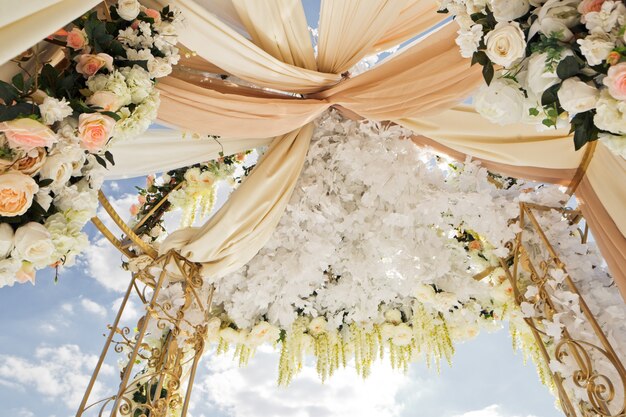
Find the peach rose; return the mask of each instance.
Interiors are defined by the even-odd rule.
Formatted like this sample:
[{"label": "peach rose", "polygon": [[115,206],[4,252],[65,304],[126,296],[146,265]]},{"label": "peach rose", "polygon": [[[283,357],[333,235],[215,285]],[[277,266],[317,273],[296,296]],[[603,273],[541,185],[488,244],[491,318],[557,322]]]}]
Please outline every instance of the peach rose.
[{"label": "peach rose", "polygon": [[98,107],[104,111],[110,111],[114,112],[118,110],[120,106],[119,100],[117,95],[111,92],[107,91],[98,91],[86,99],[86,104],[97,107]]},{"label": "peach rose", "polygon": [[22,215],[30,208],[34,196],[39,189],[38,185],[30,176],[17,172],[9,172],[0,175],[0,216],[11,217]]},{"label": "peach rose", "polygon": [[591,12],[599,12],[605,0],[584,0],[578,5],[578,12],[584,15],[587,14]]},{"label": "peach rose", "polygon": [[67,34],[67,46],[73,49],[78,50],[83,49],[87,42],[87,36],[86,32],[82,29],[77,28],[73,28],[72,31]]},{"label": "peach rose", "polygon": [[110,71],[114,70],[113,69],[113,59],[110,55],[103,53],[98,53],[97,55],[89,54],[83,54],[76,57],[75,59],[77,63],[76,70],[79,73],[83,75],[87,78],[97,73],[100,69],[104,67]]},{"label": "peach rose", "polygon": [[611,51],[613,52],[610,52],[606,60],[609,65],[614,65],[618,64],[621,58],[621,54],[620,53],[616,51]]},{"label": "peach rose", "polygon": [[609,68],[607,75],[608,76],[604,78],[603,82],[608,88],[609,93],[617,100],[626,100],[626,63],[619,63],[621,64],[614,65]]},{"label": "peach rose", "polygon": [[43,124],[35,120],[28,118],[21,118],[0,123],[0,132],[4,132],[10,147],[23,150],[27,152],[35,148],[42,147],[51,147],[53,143],[57,143],[57,138],[53,131]]},{"label": "peach rose", "polygon": [[161,20],[161,16],[160,12],[154,9],[146,8],[144,11],[145,14],[149,17],[153,19],[155,23],[159,23]]},{"label": "peach rose", "polygon": [[31,282],[34,286],[35,282],[35,278],[36,272],[33,266],[30,262],[23,262],[21,268],[16,272],[15,277],[18,283],[22,283]]},{"label": "peach rose", "polygon": [[81,146],[91,152],[97,152],[103,148],[111,137],[115,124],[115,120],[108,116],[97,113],[84,113],[79,116],[78,132],[81,142]]},{"label": "peach rose", "polygon": [[47,154],[44,148],[36,148],[20,158],[13,160],[8,160],[0,159],[0,171],[7,171],[9,170],[18,171],[31,176],[35,175],[41,168],[46,160]]}]

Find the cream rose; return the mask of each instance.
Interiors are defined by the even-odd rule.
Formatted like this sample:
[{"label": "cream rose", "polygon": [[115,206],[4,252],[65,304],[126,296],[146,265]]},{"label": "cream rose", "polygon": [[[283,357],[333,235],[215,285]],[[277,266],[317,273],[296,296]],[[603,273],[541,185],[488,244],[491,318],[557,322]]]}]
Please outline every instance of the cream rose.
[{"label": "cream rose", "polygon": [[33,176],[40,170],[46,159],[47,153],[44,148],[35,148],[22,156],[18,156],[18,159],[10,160],[0,159],[0,172],[9,170],[22,172],[27,175]]},{"label": "cream rose", "polygon": [[141,10],[141,6],[138,0],[119,0],[117,6],[117,12],[122,19],[129,21],[133,21],[137,17]]},{"label": "cream rose", "polygon": [[578,6],[578,11],[583,15],[584,15],[591,12],[597,12],[601,10],[602,4],[603,4],[605,0],[582,0]]},{"label": "cream rose", "polygon": [[30,222],[17,229],[14,238],[14,244],[15,246],[14,253],[18,258],[33,263],[36,267],[41,267],[56,261],[51,258],[55,250],[49,231],[41,224],[34,222]]},{"label": "cream rose", "polygon": [[36,182],[30,176],[17,172],[9,172],[0,175],[0,216],[11,217],[22,215],[30,208],[34,196],[37,192],[39,188]]},{"label": "cream rose", "polygon": [[607,74],[603,81],[604,85],[606,85],[611,96],[618,100],[626,100],[626,63],[620,63],[610,67]]},{"label": "cream rose", "polygon": [[626,101],[621,101],[615,100],[606,90],[601,92],[601,96],[596,104],[596,114],[594,117],[594,123],[599,128],[618,135],[626,135]]},{"label": "cream rose", "polygon": [[524,15],[529,11],[530,6],[528,0],[489,0],[489,6],[492,11],[495,18],[498,22],[507,22],[512,21]]},{"label": "cream rose", "polygon": [[505,79],[496,79],[488,86],[483,86],[474,97],[474,105],[478,113],[493,123],[504,125],[516,123],[520,122],[524,116],[525,98],[523,93],[517,84],[513,80]]},{"label": "cream rose", "polygon": [[565,41],[569,40],[574,36],[570,29],[580,22],[580,15],[577,10],[578,0],[548,0],[538,11],[537,18],[531,27],[529,34],[529,39],[533,37],[537,32],[541,32],[547,36],[551,36],[557,34],[560,40]]},{"label": "cream rose", "polygon": [[38,147],[50,147],[58,140],[53,131],[43,124],[35,120],[28,118],[21,118],[0,123],[0,132],[4,133],[10,147],[16,149],[20,149],[27,152]]},{"label": "cream rose", "polygon": [[561,106],[565,110],[572,116],[578,113],[584,112],[595,108],[595,105],[599,96],[599,92],[596,88],[585,83],[577,77],[573,77],[564,80],[558,92],[558,96]]},{"label": "cream rose", "polygon": [[91,54],[84,54],[78,55],[75,59],[77,63],[76,67],[76,71],[84,76],[88,78],[96,74],[103,67],[110,71],[114,70],[113,69],[113,59],[110,55],[103,53],[99,53],[95,55]]},{"label": "cream rose", "polygon": [[486,54],[494,64],[501,65],[507,68],[524,56],[526,45],[524,34],[517,22],[500,22],[495,26],[494,30],[488,33],[484,38],[486,46]]},{"label": "cream rose", "polygon": [[252,345],[259,345],[265,342],[273,343],[277,341],[280,332],[277,328],[266,321],[261,321],[256,325],[252,328],[248,336],[248,339]]},{"label": "cream rose", "polygon": [[67,41],[67,46],[75,50],[80,50],[84,48],[87,43],[87,35],[84,29],[80,29],[75,27],[68,33],[66,41]]},{"label": "cream rose", "polygon": [[58,153],[48,157],[40,172],[41,179],[53,179],[52,187],[56,189],[65,186],[71,177],[74,169],[73,170],[72,160],[68,158],[66,154],[62,153]]},{"label": "cream rose", "polygon": [[106,145],[108,140],[111,138],[115,124],[115,120],[108,116],[97,113],[84,113],[79,116],[79,122],[78,129],[81,146],[91,152],[96,152],[100,150]]},{"label": "cream rose", "polygon": [[14,233],[13,229],[9,224],[5,223],[0,223],[0,260],[8,257],[12,250],[14,245]]},{"label": "cream rose", "polygon": [[98,91],[93,94],[87,98],[86,103],[91,106],[97,107],[104,111],[109,111],[114,112],[118,110],[120,106],[119,98],[114,93],[107,91]]}]

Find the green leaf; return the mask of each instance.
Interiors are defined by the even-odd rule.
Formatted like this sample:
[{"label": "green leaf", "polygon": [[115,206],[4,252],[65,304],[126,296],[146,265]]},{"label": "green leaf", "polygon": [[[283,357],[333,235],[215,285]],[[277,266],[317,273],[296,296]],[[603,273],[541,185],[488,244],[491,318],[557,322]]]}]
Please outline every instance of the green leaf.
[{"label": "green leaf", "polygon": [[106,151],[104,155],[107,160],[112,164],[110,165],[115,165],[114,159],[112,153],[110,151]]},{"label": "green leaf", "polygon": [[32,115],[39,116],[39,111],[37,106],[30,103],[21,102],[11,106],[0,105],[0,122],[12,120],[23,117],[28,117]]},{"label": "green leaf", "polygon": [[119,57],[126,58],[127,54],[125,49],[121,42],[120,42],[116,40],[112,40],[109,44],[109,50],[110,54],[114,57]]},{"label": "green leaf", "polygon": [[558,103],[558,89],[559,91],[561,84],[557,84],[552,86],[545,90],[543,94],[542,93],[541,104],[544,106],[550,106],[556,103]]},{"label": "green leaf", "polygon": [[56,92],[57,88],[57,81],[59,77],[59,73],[54,67],[49,64],[45,64],[42,68],[41,72],[39,76],[39,88],[47,92],[51,96],[57,96]]},{"label": "green leaf", "polygon": [[581,68],[579,63],[577,59],[573,56],[567,56],[558,64],[556,72],[558,77],[562,80],[575,76],[579,72]]},{"label": "green leaf", "polygon": [[13,103],[19,96],[19,91],[15,87],[8,83],[4,81],[0,81],[0,98],[5,104],[9,105]]},{"label": "green leaf", "polygon": [[494,70],[493,64],[489,63],[487,65],[483,66],[482,74],[488,86],[491,82],[494,76],[495,71]]},{"label": "green leaf", "polygon": [[578,150],[583,147],[586,143],[597,139],[599,131],[593,121],[595,113],[594,109],[586,112],[580,113],[572,118],[572,128],[574,132],[574,141],[575,149]]},{"label": "green leaf", "polygon": [[25,84],[23,74],[19,71],[12,79],[12,83],[20,92],[24,92],[25,90]]},{"label": "green leaf", "polygon": [[529,115],[532,116],[537,116],[539,115],[539,111],[538,109],[533,107],[534,108],[529,108]]},{"label": "green leaf", "polygon": [[39,187],[45,187],[53,183],[53,179],[40,179],[38,183]]},{"label": "green leaf", "polygon": [[146,60],[116,60],[115,62],[117,66],[124,67],[132,67],[133,65],[137,65],[149,72],[148,65],[148,61]]},{"label": "green leaf", "polygon": [[553,120],[549,119],[544,119],[542,122],[542,124],[548,127],[551,127],[556,126],[556,125]]},{"label": "green leaf", "polygon": [[473,54],[472,58],[471,65],[478,63],[484,66],[488,64],[489,63],[489,59],[485,52],[483,51],[477,51]]},{"label": "green leaf", "polygon": [[98,163],[105,168],[107,167],[106,161],[100,156],[96,154],[93,154],[93,155]]},{"label": "green leaf", "polygon": [[101,111],[100,113],[104,115],[108,116],[112,118],[116,121],[119,121],[121,118],[117,113],[109,111]]}]

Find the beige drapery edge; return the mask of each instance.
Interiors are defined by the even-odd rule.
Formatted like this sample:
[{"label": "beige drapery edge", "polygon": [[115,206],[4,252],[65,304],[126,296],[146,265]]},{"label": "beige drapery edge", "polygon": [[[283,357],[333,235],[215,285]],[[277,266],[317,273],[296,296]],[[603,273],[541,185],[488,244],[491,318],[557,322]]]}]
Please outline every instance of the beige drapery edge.
[{"label": "beige drapery edge", "polygon": [[[36,2],[22,2],[19,11],[15,16],[16,20],[0,28],[0,64],[3,64],[55,32],[98,4],[102,0],[63,0],[43,8]],[[29,4],[29,12],[25,15],[25,6]]]},{"label": "beige drapery edge", "polygon": [[269,1],[247,0],[232,0],[233,5],[252,40],[255,44],[268,53],[281,61],[294,66],[311,70],[317,71],[317,67],[303,7],[300,0],[275,0]]},{"label": "beige drapery edge", "polygon": [[241,138],[277,136],[294,130],[314,119],[330,105],[319,100],[295,100],[276,98],[262,98],[222,93],[171,77],[166,77],[158,85],[161,96],[161,104],[159,110],[159,119],[184,130],[235,138]]},{"label": "beige drapery edge", "polygon": [[[408,0],[387,0],[373,1],[351,0],[321,0],[318,49],[317,63],[320,71],[332,73],[341,73],[349,69],[361,59],[395,22],[406,5]],[[432,0],[421,0],[426,3]]]},{"label": "beige drapery edge", "polygon": [[204,276],[216,279],[236,270],[247,263],[265,244],[270,237],[279,221],[290,198],[303,166],[313,132],[313,124],[309,124],[295,131],[275,139],[252,173],[232,195],[224,205],[204,226],[197,228],[186,228],[173,233],[162,243],[160,251],[163,253],[172,248],[178,249],[182,255],[193,261],[202,262]]},{"label": "beige drapery edge", "polygon": [[273,138],[225,138],[221,137],[216,139],[205,137],[198,137],[175,130],[153,129],[138,138],[113,143],[109,150],[114,156],[115,164],[106,171],[106,179],[116,179],[140,176],[158,172],[163,172],[219,158],[221,152],[225,155],[230,155],[270,144]]}]

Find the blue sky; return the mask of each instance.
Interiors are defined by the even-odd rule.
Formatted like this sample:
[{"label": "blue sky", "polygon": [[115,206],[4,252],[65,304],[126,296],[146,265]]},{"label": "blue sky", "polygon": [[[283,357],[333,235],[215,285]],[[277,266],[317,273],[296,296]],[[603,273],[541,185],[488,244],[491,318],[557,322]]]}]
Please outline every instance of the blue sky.
[{"label": "blue sky", "polygon": [[[507,329],[491,334],[483,334],[473,341],[458,346],[452,368],[443,366],[440,374],[418,363],[411,366],[407,376],[383,365],[376,367],[369,379],[362,381],[351,368],[340,372],[324,385],[318,381],[313,367],[307,367],[291,386],[285,389],[276,387],[278,354],[260,350],[247,368],[240,369],[227,357],[216,357],[209,352],[201,366],[193,396],[192,416],[273,417],[310,417],[358,415],[362,417],[554,417],[563,415],[554,406],[554,398],[539,382],[532,364],[524,365],[520,354],[513,354]],[[130,276],[119,268],[121,256],[88,225],[92,245],[76,266],[62,271],[58,284],[54,284],[52,271],[41,271],[34,287],[29,284],[0,289],[0,417],[60,417],[73,416],[103,343],[107,324],[112,322],[120,298]],[[144,184],[144,178],[106,183],[104,190],[123,214],[127,213],[129,205],[135,201],[134,186]],[[115,357],[104,367],[105,379],[100,393],[109,393],[117,382]],[[303,0],[310,26],[316,27],[320,0]],[[133,326],[140,313],[140,305],[133,303],[125,318],[125,324]]]}]

